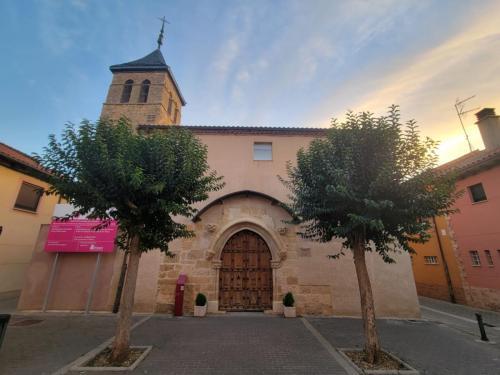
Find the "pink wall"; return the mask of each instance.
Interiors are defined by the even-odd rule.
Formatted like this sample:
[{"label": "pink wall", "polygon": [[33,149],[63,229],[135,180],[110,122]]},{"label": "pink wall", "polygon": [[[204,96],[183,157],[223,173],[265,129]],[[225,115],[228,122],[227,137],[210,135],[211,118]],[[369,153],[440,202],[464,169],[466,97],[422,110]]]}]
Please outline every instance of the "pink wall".
[{"label": "pink wall", "polygon": [[[468,283],[472,287],[496,289],[500,290],[500,165],[491,169],[486,170],[457,182],[457,190],[463,190],[463,196],[457,200],[456,205],[460,212],[451,216],[451,224],[454,232],[454,236],[458,246],[458,250],[461,255]],[[467,187],[482,182],[488,200],[473,204]],[[481,261],[481,266],[472,266],[469,250],[478,250]],[[488,265],[484,250],[490,250],[494,263],[493,267]]]}]

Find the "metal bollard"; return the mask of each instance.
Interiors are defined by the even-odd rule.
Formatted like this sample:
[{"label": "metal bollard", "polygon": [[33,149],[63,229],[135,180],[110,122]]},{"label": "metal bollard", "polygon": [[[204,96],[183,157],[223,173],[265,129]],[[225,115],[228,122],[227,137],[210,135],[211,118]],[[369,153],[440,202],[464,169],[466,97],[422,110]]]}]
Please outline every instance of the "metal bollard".
[{"label": "metal bollard", "polygon": [[478,313],[475,313],[476,319],[477,319],[481,335],[481,341],[489,341],[488,337],[487,337],[483,322],[482,315]]}]

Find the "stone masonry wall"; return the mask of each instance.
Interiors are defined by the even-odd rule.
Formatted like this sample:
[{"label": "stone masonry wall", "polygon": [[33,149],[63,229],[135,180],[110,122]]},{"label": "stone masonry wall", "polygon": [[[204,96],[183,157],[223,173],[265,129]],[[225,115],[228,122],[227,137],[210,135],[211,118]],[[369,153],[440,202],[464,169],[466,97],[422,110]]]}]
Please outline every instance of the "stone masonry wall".
[{"label": "stone masonry wall", "polygon": [[[156,312],[172,313],[174,306],[176,281],[180,273],[188,274],[184,300],[184,314],[192,314],[196,293],[201,292],[207,296],[209,312],[218,312],[218,267],[220,267],[220,253],[227,239],[234,233],[242,229],[253,230],[263,237],[271,249],[273,273],[273,313],[282,313],[282,297],[288,290],[294,294],[298,315],[333,315],[360,316],[359,295],[353,262],[350,255],[334,260],[327,257],[341,250],[341,241],[324,244],[303,240],[297,233],[299,227],[283,222],[290,219],[286,211],[262,197],[242,195],[224,199],[223,203],[213,206],[201,215],[201,221],[188,223],[196,233],[196,237],[172,242],[171,251],[175,253],[175,258],[164,257],[160,268],[156,306]],[[419,311],[415,286],[408,255],[396,255],[397,264],[386,265],[375,256],[368,254],[367,261],[375,296],[377,313],[382,316],[419,317]]]},{"label": "stone masonry wall", "polygon": [[[118,119],[123,116],[128,117],[133,125],[142,124],[179,124],[181,120],[181,101],[167,72],[145,72],[143,73],[127,72],[115,73],[109,89],[106,101],[103,105],[101,116],[113,119]],[[124,82],[131,78],[134,82],[129,102],[125,103],[120,103]],[[151,82],[147,102],[142,104],[138,102],[141,84],[146,78]],[[174,102],[170,113],[168,113],[168,103],[171,95]],[[179,112],[178,119],[174,119],[176,107]]]}]

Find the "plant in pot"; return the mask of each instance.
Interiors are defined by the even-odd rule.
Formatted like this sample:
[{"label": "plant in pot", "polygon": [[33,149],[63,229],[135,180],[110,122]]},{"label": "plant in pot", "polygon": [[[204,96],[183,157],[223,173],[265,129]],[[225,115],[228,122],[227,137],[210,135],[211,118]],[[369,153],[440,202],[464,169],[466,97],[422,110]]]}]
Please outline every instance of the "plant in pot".
[{"label": "plant in pot", "polygon": [[283,299],[284,310],[284,314],[285,318],[291,318],[296,317],[296,309],[294,306],[295,301],[292,292],[287,292],[289,293],[286,293]]},{"label": "plant in pot", "polygon": [[207,299],[205,295],[201,293],[198,293],[195,300],[194,315],[196,317],[202,317],[206,315],[207,309]]}]

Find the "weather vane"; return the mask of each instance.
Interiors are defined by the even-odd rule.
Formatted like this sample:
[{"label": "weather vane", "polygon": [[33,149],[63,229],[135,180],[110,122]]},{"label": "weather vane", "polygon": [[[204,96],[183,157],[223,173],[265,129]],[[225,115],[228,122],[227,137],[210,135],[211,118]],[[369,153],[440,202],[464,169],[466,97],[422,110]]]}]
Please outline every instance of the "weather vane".
[{"label": "weather vane", "polygon": [[157,41],[158,47],[158,49],[160,49],[162,44],[163,44],[164,31],[164,27],[165,23],[170,24],[165,18],[166,17],[159,18],[160,21],[162,21],[162,25],[160,33]]}]

